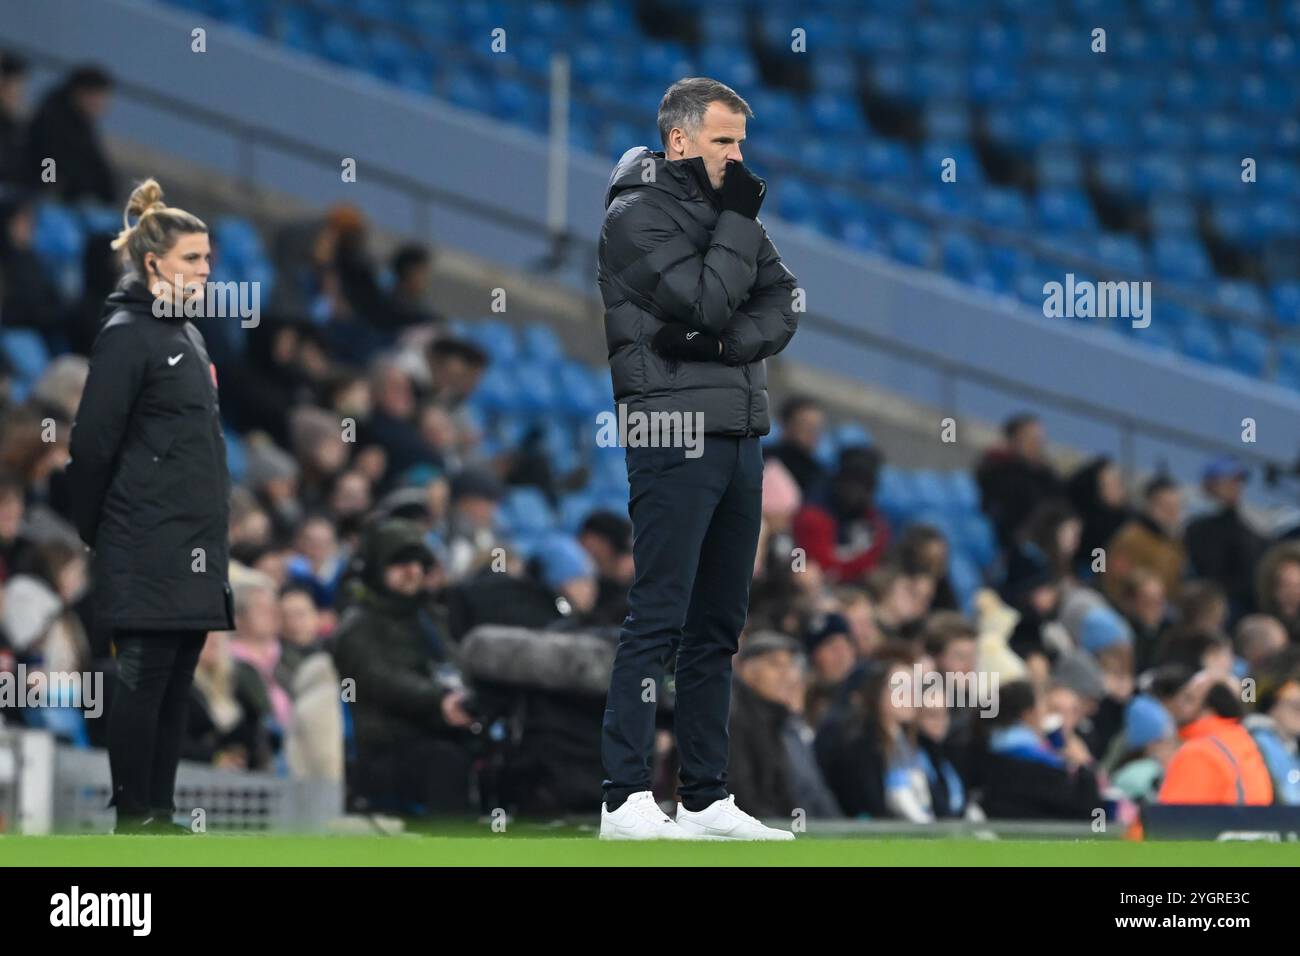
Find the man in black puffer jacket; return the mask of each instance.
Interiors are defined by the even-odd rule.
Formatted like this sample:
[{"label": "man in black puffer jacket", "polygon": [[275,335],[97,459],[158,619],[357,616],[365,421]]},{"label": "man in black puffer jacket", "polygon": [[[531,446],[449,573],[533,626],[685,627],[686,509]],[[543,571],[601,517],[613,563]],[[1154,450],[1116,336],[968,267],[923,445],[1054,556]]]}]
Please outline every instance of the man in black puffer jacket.
[{"label": "man in black puffer jacket", "polygon": [[[676,838],[687,828],[696,834],[755,839],[781,837],[737,810],[726,789],[727,737],[732,658],[745,620],[760,522],[762,459],[758,440],[770,430],[764,359],[783,350],[796,330],[795,282],[757,218],[767,186],[744,167],[740,149],[750,108],[733,90],[711,79],[689,78],[672,85],[659,107],[663,153],[635,147],[623,155],[611,177],[599,250],[599,277],[614,395],[632,428],[618,437],[626,447],[636,567],[604,716],[602,755],[606,772],[603,838]],[[675,825],[649,799],[655,705],[668,658],[677,650],[675,726],[681,763],[681,803]]]}]

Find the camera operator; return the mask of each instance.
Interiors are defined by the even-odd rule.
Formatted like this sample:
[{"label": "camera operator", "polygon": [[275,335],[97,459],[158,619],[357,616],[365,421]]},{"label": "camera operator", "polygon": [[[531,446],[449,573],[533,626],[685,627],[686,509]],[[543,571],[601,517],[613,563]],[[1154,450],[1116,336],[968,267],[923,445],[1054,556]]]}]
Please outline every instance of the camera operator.
[{"label": "camera operator", "polygon": [[424,608],[428,573],[435,560],[416,524],[401,518],[386,518],[366,529],[360,542],[350,603],[335,633],[333,653],[354,723],[356,758],[348,770],[349,793],[357,808],[415,814],[459,814],[469,810],[469,729],[474,722],[468,698],[447,646]]}]

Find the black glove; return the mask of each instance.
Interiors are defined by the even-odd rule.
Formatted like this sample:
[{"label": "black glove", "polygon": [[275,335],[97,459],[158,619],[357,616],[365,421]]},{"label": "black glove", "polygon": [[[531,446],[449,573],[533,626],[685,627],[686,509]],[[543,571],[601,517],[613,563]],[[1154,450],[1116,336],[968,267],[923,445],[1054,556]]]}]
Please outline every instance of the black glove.
[{"label": "black glove", "polygon": [[766,192],[766,183],[748,170],[742,162],[729,161],[726,165],[723,183],[719,192],[722,208],[733,211],[752,219],[756,218]]},{"label": "black glove", "polygon": [[688,326],[678,323],[668,323],[658,330],[652,341],[652,348],[663,357],[691,361],[713,361],[719,359],[721,352],[719,339],[712,335],[692,329]]}]

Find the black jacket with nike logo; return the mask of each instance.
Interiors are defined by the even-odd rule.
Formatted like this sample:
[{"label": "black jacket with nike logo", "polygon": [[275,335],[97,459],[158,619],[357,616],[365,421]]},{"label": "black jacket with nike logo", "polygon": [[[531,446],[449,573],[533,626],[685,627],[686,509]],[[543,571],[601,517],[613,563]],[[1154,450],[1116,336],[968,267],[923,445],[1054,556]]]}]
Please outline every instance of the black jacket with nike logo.
[{"label": "black jacket with nike logo", "polygon": [[216,375],[199,332],[185,317],[159,318],[153,314],[154,297],[138,278],[127,277],[109,297],[91,355],[89,374],[71,435],[67,479],[73,515],[81,538],[94,550],[93,575],[97,618],[113,628],[139,630],[221,630],[234,628],[228,574],[230,481],[218,404]]}]

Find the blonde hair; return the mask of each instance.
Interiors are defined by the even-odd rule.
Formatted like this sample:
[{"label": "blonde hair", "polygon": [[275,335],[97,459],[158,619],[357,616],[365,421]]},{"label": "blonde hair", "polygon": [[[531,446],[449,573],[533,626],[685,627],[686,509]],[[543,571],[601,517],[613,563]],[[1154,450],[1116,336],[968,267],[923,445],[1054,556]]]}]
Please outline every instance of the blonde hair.
[{"label": "blonde hair", "polygon": [[182,209],[167,206],[163,201],[163,189],[155,179],[149,178],[135,187],[127,203],[123,218],[124,227],[110,245],[113,250],[124,250],[124,257],[139,276],[145,276],[145,256],[150,253],[163,257],[174,245],[181,234],[208,233],[207,226],[202,220]]}]

